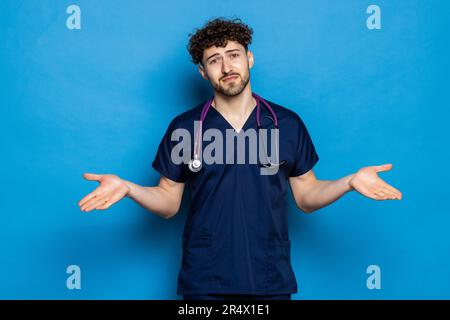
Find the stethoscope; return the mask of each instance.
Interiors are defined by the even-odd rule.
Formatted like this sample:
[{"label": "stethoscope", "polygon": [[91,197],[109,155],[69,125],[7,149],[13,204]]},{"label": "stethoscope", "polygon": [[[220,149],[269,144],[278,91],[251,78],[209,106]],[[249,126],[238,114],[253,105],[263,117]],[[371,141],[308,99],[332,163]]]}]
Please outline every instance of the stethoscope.
[{"label": "stethoscope", "polygon": [[[193,159],[190,159],[188,165],[189,169],[193,172],[197,172],[201,170],[202,166],[202,162],[199,157],[199,139],[201,139],[200,133],[202,132],[202,125],[205,118],[214,99],[213,97],[207,101],[203,107],[202,110],[199,122],[199,125],[195,134],[194,147],[194,155]],[[268,103],[263,98],[253,92],[252,94],[255,99],[257,104],[256,109],[256,117],[257,123],[258,135],[260,135],[261,124],[260,117],[260,102],[262,102],[271,113],[272,117],[266,116],[270,118],[273,122],[275,129],[278,129],[278,119],[275,113]],[[259,162],[259,166],[265,168],[270,168],[279,167],[286,163],[286,160],[282,160],[282,161],[278,163],[273,163],[269,159],[267,163],[263,163]],[[267,150],[264,145],[264,149],[266,157],[268,160]],[[278,147],[275,143],[275,150],[278,150]]]}]

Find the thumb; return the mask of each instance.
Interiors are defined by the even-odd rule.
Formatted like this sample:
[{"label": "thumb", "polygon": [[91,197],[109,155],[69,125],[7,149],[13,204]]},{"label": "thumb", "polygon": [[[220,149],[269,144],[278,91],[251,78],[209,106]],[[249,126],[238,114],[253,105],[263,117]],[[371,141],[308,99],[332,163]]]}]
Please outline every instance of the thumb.
[{"label": "thumb", "polygon": [[385,164],[381,165],[375,166],[375,170],[378,172],[387,171],[392,169],[393,165],[391,164]]},{"label": "thumb", "polygon": [[86,180],[93,180],[95,181],[99,180],[102,176],[103,175],[88,173],[84,173],[83,176]]}]

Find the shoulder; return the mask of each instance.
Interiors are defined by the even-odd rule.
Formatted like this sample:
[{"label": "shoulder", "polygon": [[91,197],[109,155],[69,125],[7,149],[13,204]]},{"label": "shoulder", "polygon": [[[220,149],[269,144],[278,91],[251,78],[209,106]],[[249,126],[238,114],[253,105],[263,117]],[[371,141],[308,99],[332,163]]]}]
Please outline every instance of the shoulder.
[{"label": "shoulder", "polygon": [[172,119],[169,125],[169,127],[174,128],[172,129],[179,128],[186,128],[190,126],[192,126],[193,121],[198,121],[200,118],[201,112],[206,101],[204,101],[200,103],[179,114]]},{"label": "shoulder", "polygon": [[284,106],[281,105],[270,100],[265,99],[269,104],[272,108],[276,115],[281,125],[282,122],[284,125],[303,128],[305,127],[303,120],[299,114],[290,107]]}]

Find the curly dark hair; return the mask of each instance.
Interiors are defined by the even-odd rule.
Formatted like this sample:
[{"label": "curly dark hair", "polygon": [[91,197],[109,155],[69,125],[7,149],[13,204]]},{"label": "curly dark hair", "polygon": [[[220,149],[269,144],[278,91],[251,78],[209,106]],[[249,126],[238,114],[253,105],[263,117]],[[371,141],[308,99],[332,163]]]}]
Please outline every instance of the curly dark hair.
[{"label": "curly dark hair", "polygon": [[190,38],[187,48],[192,58],[192,62],[195,64],[201,63],[204,50],[212,46],[225,47],[227,44],[228,40],[236,41],[243,45],[247,52],[248,46],[252,40],[253,29],[245,24],[238,18],[230,19],[216,18],[209,21],[200,29],[196,29],[194,34],[189,34]]}]

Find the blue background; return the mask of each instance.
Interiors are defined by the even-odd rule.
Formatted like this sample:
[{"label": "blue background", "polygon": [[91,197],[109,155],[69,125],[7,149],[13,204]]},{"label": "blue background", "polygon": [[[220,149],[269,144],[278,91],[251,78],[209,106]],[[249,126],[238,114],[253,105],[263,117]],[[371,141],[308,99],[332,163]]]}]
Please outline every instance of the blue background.
[{"label": "blue background", "polygon": [[[255,55],[255,65],[251,73],[253,90],[270,100],[296,111],[305,122],[321,158],[314,170],[319,179],[336,179],[369,165],[393,163],[392,171],[381,173],[381,177],[403,192],[403,201],[374,201],[355,193],[348,194],[333,204],[309,215],[297,211],[291,196],[289,217],[293,266],[300,290],[292,299],[450,299],[449,178],[448,124],[449,110],[449,47],[448,40],[450,1],[368,1],[358,0],[336,1],[124,1],[4,1],[0,2],[0,65],[1,145],[0,298],[7,299],[181,299],[176,293],[177,274],[181,261],[181,239],[188,203],[184,197],[182,210],[173,219],[165,220],[145,210],[127,198],[105,211],[80,212],[77,202],[96,187],[98,183],[82,179],[83,172],[113,173],[141,185],[156,185],[160,176],[150,167],[159,142],[172,118],[209,97],[212,93],[208,83],[201,78],[186,49],[188,35],[210,18],[220,16],[241,18],[255,30],[251,48]],[[369,290],[366,286],[366,267],[373,264],[381,266],[381,290]],[[371,3],[381,7],[382,30],[368,30],[366,9]],[[66,9],[71,3],[81,7],[81,30],[68,30]],[[81,290],[68,290],[66,268],[73,263],[81,268]]]}]

